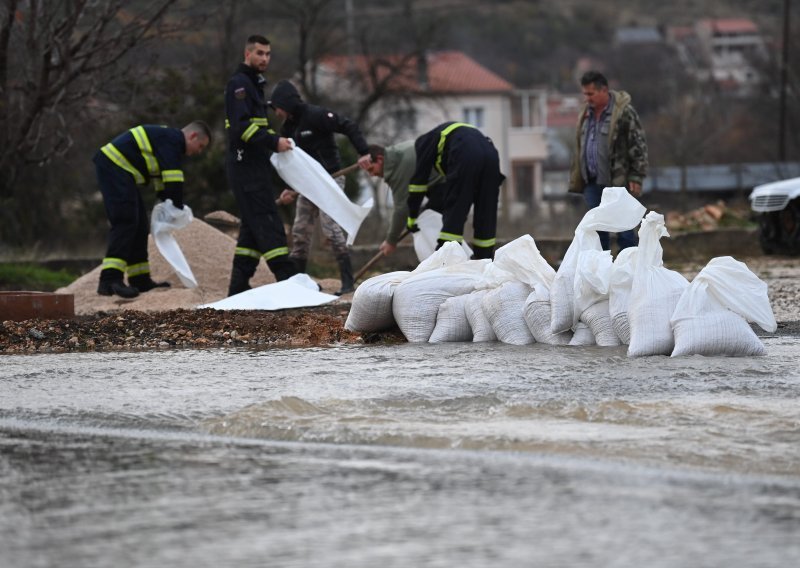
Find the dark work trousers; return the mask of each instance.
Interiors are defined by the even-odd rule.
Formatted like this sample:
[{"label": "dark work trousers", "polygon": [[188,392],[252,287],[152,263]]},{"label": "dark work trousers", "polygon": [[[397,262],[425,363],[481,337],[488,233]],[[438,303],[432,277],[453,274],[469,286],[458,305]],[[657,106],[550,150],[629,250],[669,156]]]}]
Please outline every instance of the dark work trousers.
[{"label": "dark work trousers", "polygon": [[[133,177],[127,172],[115,165],[102,154],[94,157],[97,178],[104,203],[106,213],[110,226],[106,254],[106,258],[118,258],[130,265],[148,262],[148,248],[149,220],[139,187],[135,183]],[[125,273],[119,270],[107,268],[101,271],[100,281],[123,280]]]},{"label": "dark work trousers", "polygon": [[[499,156],[491,141],[476,128],[461,127],[450,134],[448,141],[448,153],[446,165],[446,185],[443,208],[443,221],[442,232],[463,236],[464,226],[470,210],[473,206],[473,231],[475,240],[488,240],[496,238],[499,187],[503,179],[499,166]],[[491,258],[494,247],[474,247],[474,258]]]},{"label": "dark work trousers", "polygon": [[[590,209],[597,207],[600,204],[604,187],[595,183],[587,183],[583,193],[585,201]],[[617,233],[617,242],[619,250],[638,245],[638,237],[633,229]],[[597,231],[603,250],[610,250],[611,241],[609,232],[603,231]]]},{"label": "dark work trousers", "polygon": [[[237,202],[241,218],[241,224],[236,246],[254,251],[264,256],[268,266],[278,280],[285,280],[296,273],[293,261],[289,260],[286,233],[276,205],[271,185],[271,173],[269,164],[251,164],[235,162],[235,158],[229,158],[227,166],[228,180]],[[235,254],[233,262],[234,273],[238,272],[248,280],[255,272],[260,258],[245,254]]]}]

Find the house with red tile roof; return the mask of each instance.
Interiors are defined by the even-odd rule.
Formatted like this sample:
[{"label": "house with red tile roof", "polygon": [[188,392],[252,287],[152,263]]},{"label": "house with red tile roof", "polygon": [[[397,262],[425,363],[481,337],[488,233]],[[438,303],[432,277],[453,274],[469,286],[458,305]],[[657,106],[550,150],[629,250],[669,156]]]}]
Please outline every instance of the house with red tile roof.
[{"label": "house with red tile roof", "polygon": [[766,44],[756,24],[748,18],[726,18],[712,19],[698,20],[691,28],[672,28],[667,31],[667,38],[678,50],[679,55],[687,69],[702,81],[712,80],[725,92],[735,95],[752,95],[764,80],[758,67],[767,57]]},{"label": "house with red tile roof", "polygon": [[424,56],[328,56],[317,62],[316,78],[319,89],[341,99],[354,96],[363,98],[380,92],[380,99],[370,109],[362,127],[369,132],[370,141],[387,145],[416,137],[444,121],[459,121],[471,123],[492,139],[500,154],[501,168],[507,179],[501,191],[501,211],[514,216],[523,215],[542,198],[542,164],[547,157],[545,134],[547,105],[544,91],[517,89],[508,81],[460,51],[427,52]]}]

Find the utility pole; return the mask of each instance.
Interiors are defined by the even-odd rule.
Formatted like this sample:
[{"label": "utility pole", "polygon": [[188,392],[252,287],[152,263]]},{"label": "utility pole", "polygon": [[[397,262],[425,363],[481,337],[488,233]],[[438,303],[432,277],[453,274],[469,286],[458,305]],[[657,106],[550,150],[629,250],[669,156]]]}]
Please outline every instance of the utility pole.
[{"label": "utility pole", "polygon": [[355,38],[354,19],[353,0],[345,0],[346,26],[348,63],[349,71],[354,71],[355,65]]},{"label": "utility pole", "polygon": [[786,161],[786,125],[787,121],[786,114],[788,83],[788,66],[790,31],[790,0],[784,0],[783,13],[783,35],[782,54],[781,69],[780,73],[781,77],[780,105],[779,112],[779,137],[778,158],[780,162]]}]

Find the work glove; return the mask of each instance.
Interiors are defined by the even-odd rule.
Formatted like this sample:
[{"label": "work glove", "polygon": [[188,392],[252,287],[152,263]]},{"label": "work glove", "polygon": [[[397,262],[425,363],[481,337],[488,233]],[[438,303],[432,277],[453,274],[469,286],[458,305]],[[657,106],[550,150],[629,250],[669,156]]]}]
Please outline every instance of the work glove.
[{"label": "work glove", "polygon": [[407,227],[408,231],[413,233],[419,231],[419,228],[416,223],[417,219],[411,217],[407,217]]}]

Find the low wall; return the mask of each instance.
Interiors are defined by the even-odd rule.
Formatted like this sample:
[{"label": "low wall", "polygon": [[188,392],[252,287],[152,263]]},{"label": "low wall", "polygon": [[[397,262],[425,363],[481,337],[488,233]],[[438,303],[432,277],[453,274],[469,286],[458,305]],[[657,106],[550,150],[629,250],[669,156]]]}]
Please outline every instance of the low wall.
[{"label": "low wall", "polygon": [[[714,257],[730,255],[739,258],[751,256],[759,256],[763,254],[759,246],[757,229],[723,229],[717,231],[685,233],[661,239],[665,263],[695,262],[704,264]],[[412,270],[418,263],[409,237],[406,242],[402,243],[394,254],[379,261],[374,266],[375,272],[386,272],[394,270]],[[536,241],[537,247],[551,266],[557,267],[569,247],[571,240],[563,239],[542,239]],[[354,271],[363,266],[377,253],[377,247],[358,246],[354,248],[352,254]]]}]

